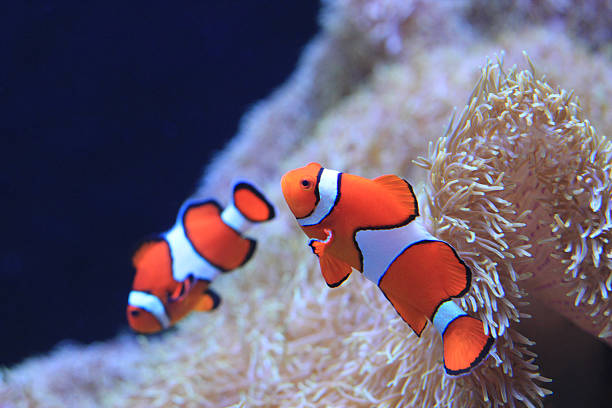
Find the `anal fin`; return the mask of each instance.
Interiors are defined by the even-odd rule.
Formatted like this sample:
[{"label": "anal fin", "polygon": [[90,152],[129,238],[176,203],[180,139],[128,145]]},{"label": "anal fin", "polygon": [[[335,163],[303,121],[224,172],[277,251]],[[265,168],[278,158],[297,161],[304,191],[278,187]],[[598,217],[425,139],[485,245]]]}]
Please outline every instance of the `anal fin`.
[{"label": "anal fin", "polygon": [[424,314],[405,302],[393,298],[385,294],[385,295],[402,319],[406,322],[419,338],[428,321]]}]

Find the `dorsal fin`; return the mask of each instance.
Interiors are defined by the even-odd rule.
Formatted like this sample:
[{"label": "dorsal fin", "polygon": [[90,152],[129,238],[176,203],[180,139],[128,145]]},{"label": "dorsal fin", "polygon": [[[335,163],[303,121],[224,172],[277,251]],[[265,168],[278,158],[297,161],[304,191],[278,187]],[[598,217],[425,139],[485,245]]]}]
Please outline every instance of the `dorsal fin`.
[{"label": "dorsal fin", "polygon": [[172,266],[172,260],[169,245],[163,238],[154,238],[143,241],[134,254],[132,258],[132,263],[135,269],[133,285],[133,290],[144,291],[152,291],[156,296],[160,296],[167,291],[173,291],[177,282],[173,279]]},{"label": "dorsal fin", "polygon": [[415,216],[413,217],[419,216],[417,199],[412,187],[407,181],[395,175],[383,175],[372,180],[381,186],[393,195],[397,200],[406,210],[409,216]]},{"label": "dorsal fin", "polygon": [[149,256],[157,257],[165,255],[165,253],[161,247],[163,246],[163,238],[157,237],[153,238],[149,238],[142,241],[134,252],[132,256],[132,265],[137,269],[144,259],[145,255],[155,247],[155,251],[151,252]]},{"label": "dorsal fin", "polygon": [[143,242],[137,249],[134,253],[132,257],[132,265],[136,268],[138,268],[138,266],[142,260],[147,251],[153,246],[155,242],[151,241],[147,242]]}]

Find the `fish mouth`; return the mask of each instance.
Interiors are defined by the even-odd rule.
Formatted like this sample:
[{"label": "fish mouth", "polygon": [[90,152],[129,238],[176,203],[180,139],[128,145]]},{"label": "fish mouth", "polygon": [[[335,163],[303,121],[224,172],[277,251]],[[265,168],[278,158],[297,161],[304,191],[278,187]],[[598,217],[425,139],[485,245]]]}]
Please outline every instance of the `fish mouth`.
[{"label": "fish mouth", "polygon": [[287,173],[283,175],[281,179],[281,190],[285,198],[286,199],[287,199],[287,195],[289,191],[289,183],[290,173]]}]

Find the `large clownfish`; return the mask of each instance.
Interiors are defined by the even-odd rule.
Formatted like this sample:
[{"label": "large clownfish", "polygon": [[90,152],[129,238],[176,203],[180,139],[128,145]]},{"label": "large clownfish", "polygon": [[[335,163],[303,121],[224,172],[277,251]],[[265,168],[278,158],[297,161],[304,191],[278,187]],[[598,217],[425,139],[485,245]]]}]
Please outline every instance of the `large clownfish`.
[{"label": "large clownfish", "polygon": [[319,163],[311,163],[306,166],[286,173],[281,180],[281,187],[286,201],[304,233],[310,238],[309,245],[318,257],[323,278],[330,287],[337,287],[346,280],[354,268],[379,287],[401,317],[419,337],[429,320],[442,335],[444,347],[443,355],[445,371],[452,376],[466,373],[486,358],[493,343],[493,338],[485,334],[481,321],[466,314],[452,299],[464,296],[471,285],[471,271],[449,244],[437,239],[427,232],[419,219],[417,200],[410,183],[394,175],[385,175],[372,180],[323,168]]},{"label": "large clownfish", "polygon": [[230,271],[245,264],[254,253],[256,241],[243,235],[253,224],[271,220],[275,214],[273,206],[252,184],[240,182],[234,185],[232,202],[223,210],[215,200],[197,201],[191,200],[184,203],[172,228],[156,238],[143,243],[134,254],[132,261],[136,271],[132,290],[128,296],[127,318],[132,330],[141,333],[154,333],[173,325],[194,310],[203,311],[211,310],[219,306],[220,296],[208,286],[218,274]]}]

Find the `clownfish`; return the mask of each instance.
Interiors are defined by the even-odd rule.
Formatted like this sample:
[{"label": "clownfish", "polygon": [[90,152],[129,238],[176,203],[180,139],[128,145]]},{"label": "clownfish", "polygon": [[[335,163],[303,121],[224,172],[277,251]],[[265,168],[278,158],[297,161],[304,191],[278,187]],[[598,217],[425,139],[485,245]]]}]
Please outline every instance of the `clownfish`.
[{"label": "clownfish", "polygon": [[252,256],[256,247],[256,241],[243,235],[253,224],[271,220],[275,215],[274,207],[253,185],[246,182],[239,182],[234,185],[232,201],[224,210],[216,200],[188,200],[181,206],[174,226],[157,237],[144,242],[135,252],[132,262],[136,271],[132,289],[128,296],[127,317],[130,327],[136,332],[148,334],[157,332],[170,327],[194,310],[205,311],[215,309],[222,298],[208,286],[218,274],[233,270],[245,264]]},{"label": "clownfish", "polygon": [[322,274],[328,286],[336,287],[342,284],[354,269],[362,272],[365,277],[377,285],[404,321],[420,336],[428,321],[432,322],[443,338],[443,359],[446,372],[450,375],[459,375],[468,372],[486,358],[494,342],[493,338],[485,334],[481,320],[466,314],[452,299],[465,296],[471,284],[471,271],[451,246],[428,233],[419,218],[417,199],[409,182],[394,175],[385,175],[372,180],[324,168],[319,163],[311,163],[306,166],[288,172],[282,177],[281,185],[284,198],[304,233],[310,238],[309,245],[318,258]]}]

